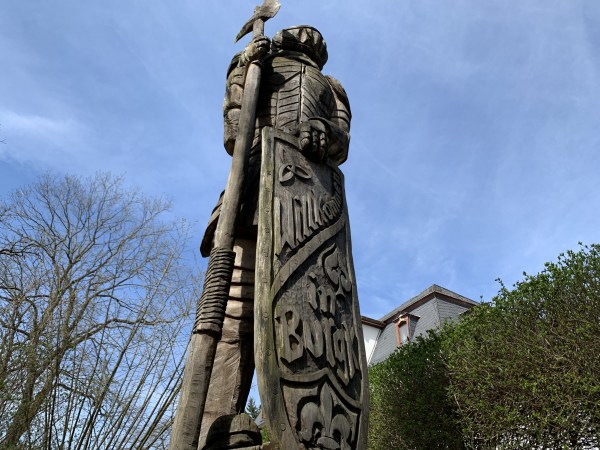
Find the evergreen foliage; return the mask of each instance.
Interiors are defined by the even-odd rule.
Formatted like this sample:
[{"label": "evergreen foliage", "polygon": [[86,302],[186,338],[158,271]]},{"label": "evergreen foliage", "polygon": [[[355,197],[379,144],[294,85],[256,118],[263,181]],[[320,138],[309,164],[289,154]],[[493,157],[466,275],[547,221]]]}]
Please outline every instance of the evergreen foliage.
[{"label": "evergreen foliage", "polygon": [[256,402],[253,397],[249,397],[246,407],[245,412],[254,420],[258,419],[257,418],[260,413],[260,406],[257,405]]}]

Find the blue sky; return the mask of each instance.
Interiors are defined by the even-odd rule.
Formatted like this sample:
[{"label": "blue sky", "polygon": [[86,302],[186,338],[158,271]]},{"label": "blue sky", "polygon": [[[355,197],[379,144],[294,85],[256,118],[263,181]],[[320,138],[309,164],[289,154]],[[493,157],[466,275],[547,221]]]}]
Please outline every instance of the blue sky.
[{"label": "blue sky", "polygon": [[[343,165],[352,227],[354,255],[362,313],[377,318],[434,283],[476,300],[489,300],[497,291],[496,277],[512,285],[524,272],[535,273],[564,250],[600,240],[600,0],[453,0],[283,1],[279,14],[265,26],[268,36],[287,26],[307,23],[320,29],[328,42],[330,59],[324,71],[339,79],[348,92],[353,112],[350,159]],[[0,97],[0,192],[5,193],[47,170],[88,175],[100,170],[124,175],[127,183],[153,195],[166,195],[173,200],[174,214],[190,220],[197,231],[189,253],[196,252],[205,223],[226,180],[230,160],[222,146],[222,105],[225,71],[232,55],[245,44],[233,45],[233,38],[254,9],[255,1],[145,0],[87,2],[79,0],[2,0],[0,23],[0,54],[3,64]]]}]

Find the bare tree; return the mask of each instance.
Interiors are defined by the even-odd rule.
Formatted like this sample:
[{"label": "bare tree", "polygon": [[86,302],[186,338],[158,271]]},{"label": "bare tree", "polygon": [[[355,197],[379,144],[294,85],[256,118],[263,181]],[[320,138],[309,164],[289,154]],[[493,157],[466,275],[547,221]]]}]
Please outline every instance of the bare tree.
[{"label": "bare tree", "polygon": [[120,179],[102,173],[91,179],[44,176],[35,184],[17,191],[0,206],[0,374],[0,449],[165,449],[179,386],[188,327],[199,284],[189,264],[181,258],[188,234],[185,223],[161,221],[169,205],[163,200],[146,198],[138,192],[123,189]]}]

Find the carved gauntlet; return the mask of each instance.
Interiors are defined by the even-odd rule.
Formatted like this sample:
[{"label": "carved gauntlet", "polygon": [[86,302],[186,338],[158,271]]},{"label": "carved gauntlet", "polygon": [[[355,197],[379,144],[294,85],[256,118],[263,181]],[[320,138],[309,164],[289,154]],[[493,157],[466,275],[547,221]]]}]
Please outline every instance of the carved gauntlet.
[{"label": "carved gauntlet", "polygon": [[318,162],[322,162],[326,160],[328,155],[330,128],[326,121],[319,118],[312,118],[307,121],[303,122],[298,125],[297,134],[299,138],[300,148],[304,155],[310,159]]},{"label": "carved gauntlet", "polygon": [[345,161],[347,157],[349,142],[349,135],[350,134],[331,121],[323,118],[312,118],[307,121],[300,123],[295,133],[299,138],[300,148],[304,155],[313,161],[322,162],[329,160],[334,163],[339,165]]},{"label": "carved gauntlet", "polygon": [[269,38],[263,35],[261,35],[252,39],[249,43],[244,50],[241,55],[238,63],[240,67],[245,66],[254,61],[259,61],[263,59],[268,53],[270,49],[271,44]]}]

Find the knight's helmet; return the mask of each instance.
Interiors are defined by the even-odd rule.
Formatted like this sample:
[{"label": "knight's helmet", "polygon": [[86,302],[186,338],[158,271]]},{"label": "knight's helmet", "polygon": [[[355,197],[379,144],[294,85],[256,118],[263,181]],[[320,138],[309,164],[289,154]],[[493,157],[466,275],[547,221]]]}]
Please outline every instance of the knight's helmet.
[{"label": "knight's helmet", "polygon": [[272,47],[274,52],[285,50],[297,51],[307,55],[322,69],[328,58],[327,48],[325,40],[319,31],[313,27],[305,25],[301,25],[284,29],[275,34],[272,40]]}]

